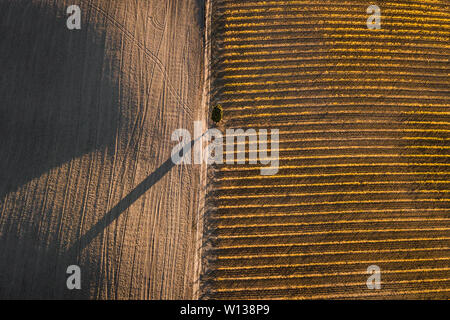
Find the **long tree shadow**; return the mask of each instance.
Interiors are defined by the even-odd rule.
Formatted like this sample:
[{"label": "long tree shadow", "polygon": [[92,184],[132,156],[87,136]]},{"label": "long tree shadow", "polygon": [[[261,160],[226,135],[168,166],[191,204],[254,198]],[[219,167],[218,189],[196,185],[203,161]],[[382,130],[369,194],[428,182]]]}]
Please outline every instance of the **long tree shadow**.
[{"label": "long tree shadow", "polygon": [[[153,186],[165,176],[176,165],[170,157],[159,167],[138,185],[114,207],[109,211],[75,243],[71,246],[67,252],[67,256],[74,258],[96,238],[101,233],[113,222],[117,219],[134,203]],[[201,140],[204,135],[203,134],[200,138],[194,139],[183,147],[180,152],[180,156],[183,156],[182,150],[186,150],[187,153],[192,149],[195,143]]]},{"label": "long tree shadow", "polygon": [[[56,171],[63,178],[66,168],[60,169],[64,164],[70,165],[68,177],[76,188],[72,193],[85,191],[86,183],[76,184],[76,178],[87,176],[86,168],[72,168],[72,161],[98,150],[105,159],[129,141],[128,130],[132,116],[139,111],[133,99],[127,99],[124,93],[126,73],[122,74],[119,67],[124,45],[122,36],[105,27],[106,21],[86,5],[82,7],[82,30],[68,30],[66,26],[66,12],[62,1],[2,0],[0,4],[0,212],[0,298],[39,299],[90,298],[97,288],[93,286],[79,292],[68,292],[65,286],[65,270],[69,264],[77,263],[87,272],[83,279],[83,284],[102,281],[94,278],[98,260],[94,254],[82,258],[77,255],[147,191],[165,176],[174,166],[170,158],[166,161],[106,214],[80,238],[73,239],[79,235],[75,230],[83,213],[81,209],[75,207],[81,200],[62,205],[62,197],[55,200],[56,206],[47,206],[44,200],[48,190],[33,190],[34,186],[46,187],[45,174],[53,178]],[[56,229],[49,229],[45,223],[55,225]],[[50,190],[59,197],[62,193]],[[71,229],[70,221],[75,221]]]}]

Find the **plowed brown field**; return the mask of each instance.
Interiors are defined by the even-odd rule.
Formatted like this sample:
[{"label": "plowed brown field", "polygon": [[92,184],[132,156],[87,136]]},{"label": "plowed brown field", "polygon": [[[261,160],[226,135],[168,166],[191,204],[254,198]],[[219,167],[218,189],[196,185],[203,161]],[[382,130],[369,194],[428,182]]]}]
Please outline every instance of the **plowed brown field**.
[{"label": "plowed brown field", "polygon": [[[174,166],[171,160],[171,135],[179,127],[193,130],[193,121],[204,119],[201,99],[203,55],[201,1],[193,0],[1,0],[0,5],[0,299],[195,299],[198,295],[198,251],[201,228],[198,217],[204,192],[201,185],[202,170],[199,166]],[[66,27],[67,7],[78,4],[81,11],[81,30],[70,30]],[[78,265],[81,271],[81,290],[68,290],[66,269],[71,265]]]},{"label": "plowed brown field", "polygon": [[[214,0],[212,4],[213,104],[220,103],[224,109],[223,128],[280,129],[280,170],[276,176],[261,176],[258,165],[223,165],[215,172],[213,201],[216,207],[208,217],[214,244],[207,255],[211,262],[204,282],[206,296],[220,299],[251,298],[446,298],[450,298],[450,138],[449,60],[450,10],[448,1],[378,1],[382,14],[382,30],[369,30],[366,25],[368,1],[300,1]],[[381,268],[382,290],[369,290],[366,285],[369,265],[377,265]]]}]

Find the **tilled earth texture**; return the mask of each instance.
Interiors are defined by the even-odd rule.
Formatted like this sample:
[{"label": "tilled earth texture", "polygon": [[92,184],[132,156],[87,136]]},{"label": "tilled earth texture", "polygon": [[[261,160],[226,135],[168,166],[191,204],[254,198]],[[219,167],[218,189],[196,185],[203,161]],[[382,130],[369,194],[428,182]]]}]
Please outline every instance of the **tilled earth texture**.
[{"label": "tilled earth texture", "polygon": [[[189,299],[198,296],[198,216],[200,193],[200,166],[173,166],[170,158],[172,149],[171,134],[178,128],[192,129],[194,119],[200,119],[203,63],[201,0],[0,0],[0,298],[83,299]],[[66,268],[75,264],[81,269],[81,290],[68,290]],[[70,30],[65,26],[68,18],[67,8],[77,4],[81,10],[81,30]]]}]

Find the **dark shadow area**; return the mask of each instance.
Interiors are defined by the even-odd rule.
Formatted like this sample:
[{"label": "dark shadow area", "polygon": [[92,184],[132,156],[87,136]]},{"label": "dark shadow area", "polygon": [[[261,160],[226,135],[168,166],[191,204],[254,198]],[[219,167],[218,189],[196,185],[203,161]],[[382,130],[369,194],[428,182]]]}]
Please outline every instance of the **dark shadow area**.
[{"label": "dark shadow area", "polygon": [[[0,299],[94,299],[99,297],[107,281],[99,271],[103,268],[101,255],[95,246],[80,253],[85,248],[138,199],[168,173],[174,166],[170,158],[165,162],[106,214],[98,217],[84,209],[83,205],[104,192],[96,186],[108,182],[106,177],[119,178],[113,181],[120,186],[120,169],[112,173],[106,171],[86,182],[92,168],[88,165],[77,167],[80,161],[73,161],[74,170],[57,169],[72,160],[99,150],[98,162],[111,160],[105,152],[128,152],[135,145],[136,133],[127,134],[134,126],[134,113],[140,112],[135,106],[136,102],[128,91],[128,71],[121,70],[121,60],[125,50],[136,50],[125,46],[123,37],[134,43],[166,73],[162,65],[149,49],[141,47],[132,34],[94,8],[91,2],[82,1],[82,30],[68,30],[66,26],[66,9],[60,1],[0,0],[0,239]],[[66,268],[74,263],[82,268],[82,290],[69,291],[66,286]],[[72,202],[65,203],[66,191],[59,181],[68,178],[73,188],[67,191]],[[84,234],[83,227],[84,219],[92,221],[98,222]],[[44,174],[53,169],[51,179],[56,177],[58,183],[46,183]],[[46,186],[58,185],[58,190],[45,190]],[[94,171],[109,167],[92,165]],[[161,26],[165,19],[153,21]],[[46,203],[47,194],[55,197]],[[127,154],[127,159],[133,159],[134,154]],[[204,21],[200,11],[197,19]],[[198,0],[199,6],[203,10],[202,0]],[[34,189],[34,180],[40,189]],[[85,208],[93,209],[90,202]],[[106,32],[109,27],[115,31]],[[23,190],[24,185],[31,187]]]},{"label": "dark shadow area", "polygon": [[[42,206],[33,199],[43,198],[36,190],[27,190],[25,195],[12,195],[13,202],[5,197],[25,184],[47,172],[73,159],[95,150],[114,149],[120,116],[119,87],[113,76],[112,66],[105,45],[106,33],[94,23],[90,24],[88,11],[82,13],[82,30],[69,30],[66,26],[67,15],[64,7],[46,3],[26,0],[0,1],[0,203],[0,293],[0,298],[37,299],[61,298],[73,294],[65,288],[65,271],[70,261],[61,252],[62,243],[53,239],[69,238],[57,235],[58,230],[46,230],[46,222],[63,219],[63,213],[37,209]],[[84,298],[89,296],[89,290],[77,295]],[[68,212],[67,215],[73,215],[77,212]]]},{"label": "dark shadow area", "polygon": [[94,150],[114,145],[119,115],[118,98],[118,89],[110,80],[105,48],[105,36],[83,22],[82,30],[68,30],[66,26],[66,16],[64,8],[51,7],[23,1],[1,1],[0,6],[0,114],[0,199],[20,186],[43,173],[68,161]]},{"label": "dark shadow area", "polygon": [[201,28],[202,33],[204,33],[205,26],[206,20],[205,13],[206,15],[206,0],[196,0],[198,8],[197,16],[198,20],[198,23]]},{"label": "dark shadow area", "polygon": [[[89,298],[88,291],[68,291],[65,287],[67,277],[66,268],[70,265],[82,265],[83,275],[82,281],[84,289],[90,289],[85,287],[86,283],[90,283],[89,275],[92,267],[84,261],[80,264],[80,253],[113,222],[117,219],[135,202],[170,171],[175,165],[170,157],[158,168],[137,186],[113,208],[108,212],[65,253],[61,252],[55,243],[46,247],[37,242],[33,242],[33,232],[25,234],[25,238],[18,237],[20,230],[0,238],[1,243],[8,247],[13,246],[17,249],[27,253],[27,257],[21,264],[14,263],[16,269],[8,271],[19,275],[19,278],[27,278],[31,276],[31,280],[15,283],[11,282],[11,278],[5,277],[9,272],[4,268],[0,268],[0,297],[17,298],[49,299],[60,298],[84,299]],[[6,250],[5,263],[14,262],[17,252],[10,250]],[[188,145],[191,149],[195,142],[202,138],[190,141]],[[19,295],[9,295],[8,291],[19,292]],[[17,243],[26,243],[27,247],[15,245]],[[38,227],[33,231],[38,233]]]}]

